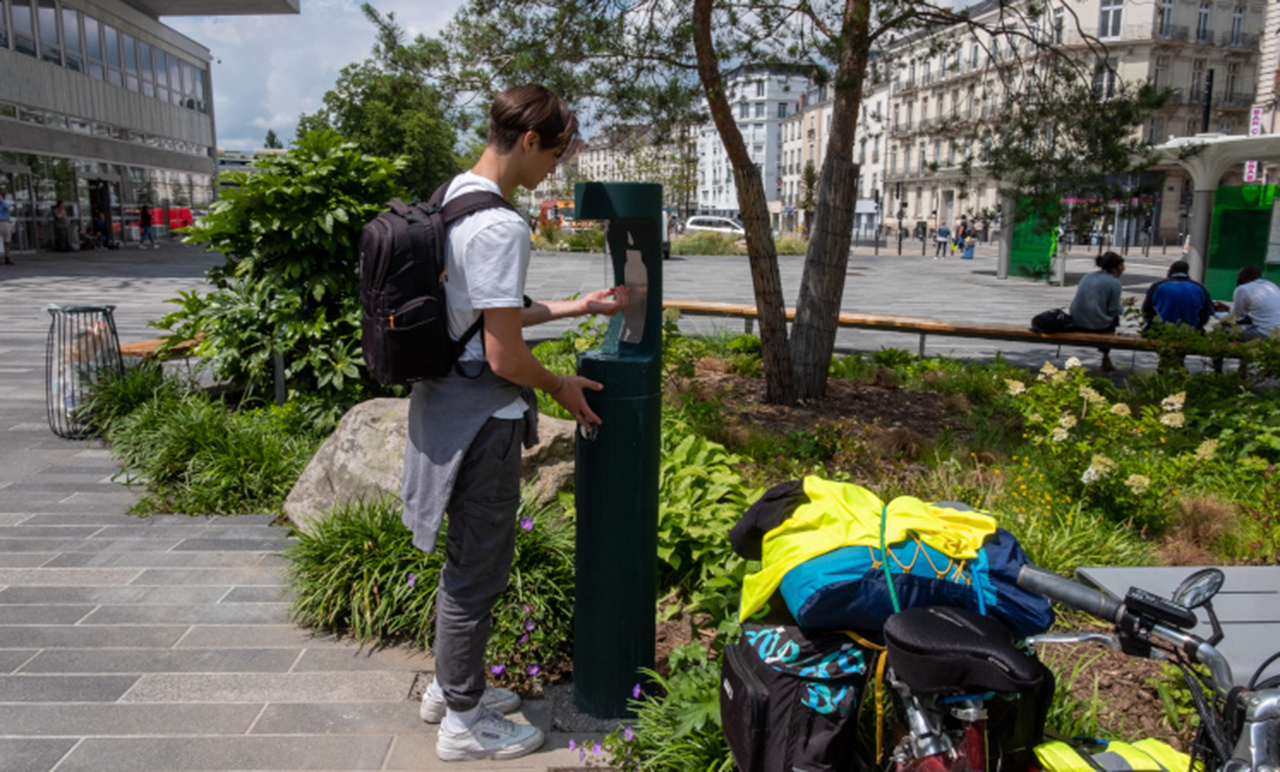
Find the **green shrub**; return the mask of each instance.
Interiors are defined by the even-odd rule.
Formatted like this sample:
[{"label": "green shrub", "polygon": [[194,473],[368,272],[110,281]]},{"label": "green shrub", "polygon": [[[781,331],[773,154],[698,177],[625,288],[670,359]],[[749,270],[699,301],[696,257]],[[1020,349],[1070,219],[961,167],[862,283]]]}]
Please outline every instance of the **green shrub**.
[{"label": "green shrub", "polygon": [[[312,529],[287,550],[286,582],[293,592],[292,612],[297,623],[337,634],[350,634],[362,643],[383,644],[406,638],[428,649],[433,639],[434,600],[444,553],[444,533],[435,552],[428,555],[412,545],[412,534],[402,523],[399,501],[348,502],[315,523]],[[574,586],[573,525],[551,505],[535,505],[523,496],[510,584],[496,603],[486,656],[494,681],[527,691],[534,690],[550,676],[566,670],[570,656]]]},{"label": "green shrub", "polygon": [[808,242],[802,238],[790,236],[786,236],[775,239],[775,245],[776,251],[779,256],[803,256],[807,254]]},{"label": "green shrub", "polygon": [[594,252],[603,252],[605,243],[605,232],[598,230],[574,231],[565,239],[565,247],[571,251]]},{"label": "green shrub", "polygon": [[709,256],[724,255],[736,255],[745,254],[744,248],[740,246],[740,240],[732,236],[720,233],[707,231],[693,231],[674,237],[671,241],[671,253],[677,255],[705,255]]},{"label": "green shrub", "polygon": [[89,384],[85,400],[80,408],[94,434],[103,435],[118,421],[159,395],[163,391],[174,394],[179,387],[175,379],[166,379],[162,365],[154,360],[142,359],[125,358],[124,371],[117,377],[109,371],[104,371],[103,377]]},{"label": "green shrub", "polygon": [[731,772],[736,768],[722,730],[719,706],[719,664],[709,660],[707,652],[699,642],[675,648],[670,655],[670,675],[665,678],[652,671],[644,671],[651,685],[631,703],[636,712],[635,724],[622,726],[607,737],[604,746],[614,767],[620,770],[643,770],[657,772],[686,772],[691,769],[709,772]]},{"label": "green shrub", "polygon": [[284,500],[323,438],[319,434],[298,430],[303,424],[296,405],[237,411],[197,391],[180,396],[161,390],[156,397],[111,424],[107,437],[114,455],[122,462],[124,476],[144,480],[150,491],[133,507],[136,513],[238,514],[278,512]]},{"label": "green shrub", "polygon": [[360,229],[382,209],[389,198],[403,193],[396,180],[405,165],[403,159],[387,160],[360,153],[354,145],[329,132],[308,132],[289,152],[260,162],[255,172],[223,175],[229,183],[207,216],[188,229],[187,243],[202,244],[225,255],[227,261],[207,273],[214,290],[206,295],[183,293],[174,302],[180,307],[155,324],[180,341],[202,336],[192,353],[208,360],[216,375],[257,393],[271,393],[274,376],[273,351],[282,353],[289,395],[305,394],[331,402],[337,415],[356,402],[385,392],[364,371],[360,348],[357,248]]}]

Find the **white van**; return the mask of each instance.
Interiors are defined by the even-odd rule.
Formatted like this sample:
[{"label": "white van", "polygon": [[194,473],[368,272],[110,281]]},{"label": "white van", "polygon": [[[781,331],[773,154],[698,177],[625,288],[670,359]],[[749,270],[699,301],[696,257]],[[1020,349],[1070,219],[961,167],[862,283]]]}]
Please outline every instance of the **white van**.
[{"label": "white van", "polygon": [[717,216],[695,216],[688,219],[685,228],[685,232],[705,231],[722,233],[738,237],[745,237],[745,231],[741,223],[730,218]]}]

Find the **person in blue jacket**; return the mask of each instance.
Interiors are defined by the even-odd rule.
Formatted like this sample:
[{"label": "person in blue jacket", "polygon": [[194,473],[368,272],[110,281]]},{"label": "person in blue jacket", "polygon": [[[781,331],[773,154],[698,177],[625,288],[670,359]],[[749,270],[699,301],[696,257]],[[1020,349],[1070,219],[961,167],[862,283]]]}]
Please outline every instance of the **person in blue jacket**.
[{"label": "person in blue jacket", "polygon": [[1147,333],[1158,320],[1168,324],[1182,324],[1202,332],[1213,311],[1213,302],[1209,292],[1204,285],[1190,278],[1188,261],[1178,260],[1169,267],[1166,278],[1152,284],[1147,291],[1141,309],[1144,320],[1143,333]]}]

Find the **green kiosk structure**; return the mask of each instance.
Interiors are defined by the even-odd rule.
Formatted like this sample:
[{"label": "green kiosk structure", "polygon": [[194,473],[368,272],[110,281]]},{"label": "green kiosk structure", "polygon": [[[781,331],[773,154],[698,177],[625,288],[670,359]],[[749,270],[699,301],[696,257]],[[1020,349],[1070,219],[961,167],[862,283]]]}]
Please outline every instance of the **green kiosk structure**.
[{"label": "green kiosk structure", "polygon": [[588,715],[604,718],[624,717],[630,712],[627,703],[640,679],[638,669],[654,667],[659,449],[661,406],[662,260],[661,218],[662,186],[643,183],[578,183],[575,190],[578,219],[608,220],[607,247],[615,273],[614,284],[626,284],[632,293],[629,307],[611,319],[601,348],[579,355],[578,373],[604,384],[603,392],[586,392],[588,402],[604,423],[593,434],[579,433],[576,449],[576,581],[574,638],[574,701]]}]

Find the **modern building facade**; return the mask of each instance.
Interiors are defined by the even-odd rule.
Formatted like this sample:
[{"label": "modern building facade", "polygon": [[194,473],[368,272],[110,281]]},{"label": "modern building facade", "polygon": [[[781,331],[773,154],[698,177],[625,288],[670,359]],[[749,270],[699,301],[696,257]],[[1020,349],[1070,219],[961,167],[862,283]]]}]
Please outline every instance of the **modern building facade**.
[{"label": "modern building facade", "polygon": [[[0,0],[0,186],[15,211],[15,250],[76,248],[80,234],[90,233],[99,219],[112,240],[136,240],[137,210],[142,206],[162,209],[205,209],[213,198],[217,162],[209,49],[160,22],[160,16],[298,13],[300,0]],[[54,207],[63,204],[67,223],[55,222]]]},{"label": "modern building facade", "polygon": [[[726,75],[729,102],[737,125],[753,163],[759,168],[768,202],[780,202],[783,184],[781,172],[783,147],[782,122],[795,112],[799,94],[807,87],[807,80],[798,74],[769,68],[741,68]],[[735,217],[740,214],[732,167],[720,137],[712,122],[697,128],[697,213]],[[780,212],[774,211],[775,228]]]}]

